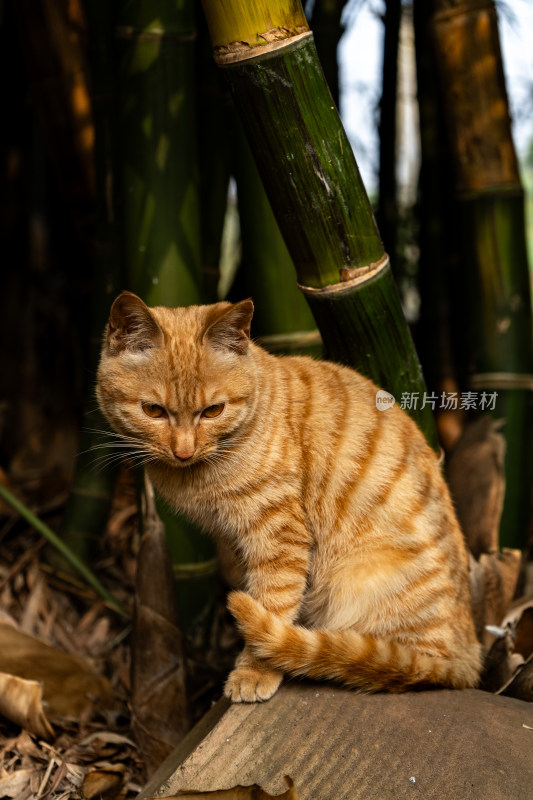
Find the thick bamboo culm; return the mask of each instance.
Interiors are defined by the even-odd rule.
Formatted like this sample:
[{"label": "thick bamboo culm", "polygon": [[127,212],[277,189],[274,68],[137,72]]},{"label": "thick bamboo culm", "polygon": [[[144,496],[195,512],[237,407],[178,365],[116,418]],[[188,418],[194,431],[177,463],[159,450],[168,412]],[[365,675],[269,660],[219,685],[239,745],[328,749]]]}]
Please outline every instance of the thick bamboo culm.
[{"label": "thick bamboo culm", "polygon": [[[249,146],[236,116],[233,127],[233,168],[236,179],[242,251],[241,262],[232,289],[232,298],[236,300],[252,295],[254,302],[254,335],[259,337],[263,346],[276,352],[309,353],[316,354],[320,353],[320,339],[313,316],[294,279],[294,267],[285,242],[281,234],[264,189]],[[314,330],[315,336],[308,336]]]},{"label": "thick bamboo culm", "polygon": [[221,121],[227,116],[227,105],[231,103],[228,91],[222,85],[221,77],[211,56],[211,45],[206,24],[200,9],[198,9],[197,20],[198,33],[196,51],[197,136],[199,174],[199,197],[201,228],[201,253],[204,302],[211,303],[220,299],[222,247],[223,234],[228,204],[228,192],[230,180],[230,146],[229,135]]},{"label": "thick bamboo culm", "polygon": [[192,4],[170,4],[162,1],[149,4],[123,1],[118,5],[115,35],[118,61],[120,154],[120,187],[128,288],[139,293],[148,304],[182,305],[197,302],[201,296],[200,241],[195,115],[194,48],[195,34]]},{"label": "thick bamboo culm", "polygon": [[[214,48],[215,60],[224,71],[277,221],[295,265],[298,282],[316,318],[328,356],[358,368],[399,399],[406,392],[424,396],[425,385],[369,201],[350,146],[324,78],[313,41],[297,1],[268,3],[268,13],[259,3],[251,10],[241,2],[224,3],[224,19],[221,23],[221,4],[215,0],[202,0]],[[421,403],[411,411],[434,448],[438,448],[431,408]]]},{"label": "thick bamboo culm", "polygon": [[525,547],[530,496],[533,419],[533,364],[531,303],[525,234],[523,193],[512,136],[499,39],[496,10],[492,0],[436,0],[432,24],[437,61],[441,78],[441,92],[447,112],[448,133],[455,170],[455,188],[461,223],[463,271],[461,288],[452,300],[460,306],[464,336],[464,378],[469,388],[478,392],[497,393],[496,416],[505,419],[506,455],[506,493],[500,540],[504,547]]},{"label": "thick bamboo culm", "polygon": [[[118,67],[119,100],[118,111],[121,142],[119,188],[122,214],[126,288],[140,295],[148,305],[181,306],[203,302],[199,212],[199,177],[198,173],[194,59],[195,46],[194,3],[179,4],[158,0],[149,4],[124,0],[118,6],[115,32]],[[184,633],[203,635],[213,601],[213,584],[216,568],[213,543],[197,529],[158,501],[158,511],[164,523],[175,574],[178,579],[178,600]]]}]

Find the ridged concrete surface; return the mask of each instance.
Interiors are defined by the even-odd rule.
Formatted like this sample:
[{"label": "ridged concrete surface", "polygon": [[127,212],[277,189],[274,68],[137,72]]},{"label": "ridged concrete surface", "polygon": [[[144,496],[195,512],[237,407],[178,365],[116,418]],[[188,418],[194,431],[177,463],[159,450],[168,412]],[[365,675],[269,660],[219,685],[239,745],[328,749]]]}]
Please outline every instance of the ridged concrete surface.
[{"label": "ridged concrete surface", "polygon": [[240,785],[258,784],[273,795],[286,791],[283,775],[291,776],[302,800],[522,800],[533,800],[533,720],[533,704],[476,691],[430,691],[393,695],[360,695],[327,685],[296,683],[287,684],[266,704],[226,706],[225,700],[176,751],[152,779],[140,797],[173,795],[180,790],[214,791]]}]

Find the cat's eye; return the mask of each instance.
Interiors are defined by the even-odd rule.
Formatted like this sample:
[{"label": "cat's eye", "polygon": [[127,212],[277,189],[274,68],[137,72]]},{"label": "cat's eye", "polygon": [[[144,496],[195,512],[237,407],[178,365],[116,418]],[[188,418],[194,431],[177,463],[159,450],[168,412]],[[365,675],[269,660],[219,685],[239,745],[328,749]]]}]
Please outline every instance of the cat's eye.
[{"label": "cat's eye", "polygon": [[203,410],[202,415],[204,417],[210,419],[218,417],[222,412],[224,408],[224,402],[219,404],[211,405]]},{"label": "cat's eye", "polygon": [[152,418],[160,418],[166,416],[166,412],[164,408],[158,404],[146,403],[142,403],[142,409],[146,415]]}]

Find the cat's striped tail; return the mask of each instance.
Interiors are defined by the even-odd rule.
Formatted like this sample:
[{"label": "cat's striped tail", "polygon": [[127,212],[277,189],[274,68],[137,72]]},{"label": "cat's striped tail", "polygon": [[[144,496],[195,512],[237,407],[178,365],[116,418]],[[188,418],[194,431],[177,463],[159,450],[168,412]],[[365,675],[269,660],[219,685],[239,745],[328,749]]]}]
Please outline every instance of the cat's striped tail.
[{"label": "cat's striped tail", "polygon": [[293,676],[332,680],[365,692],[388,691],[402,691],[417,685],[435,685],[452,688],[474,687],[478,683],[480,668],[480,646],[474,642],[467,644],[464,650],[451,657],[420,652],[413,647],[381,638],[358,634],[352,630],[331,631],[306,628],[290,624],[277,617],[244,592],[232,592],[228,599],[228,608],[234,616],[246,642],[258,657],[264,659],[273,667]]}]

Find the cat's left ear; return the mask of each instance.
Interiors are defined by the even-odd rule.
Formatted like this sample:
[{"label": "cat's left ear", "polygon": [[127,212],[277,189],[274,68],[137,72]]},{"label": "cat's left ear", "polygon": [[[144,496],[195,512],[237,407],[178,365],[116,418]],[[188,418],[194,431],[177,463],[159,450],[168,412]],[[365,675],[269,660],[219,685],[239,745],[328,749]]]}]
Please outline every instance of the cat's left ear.
[{"label": "cat's left ear", "polygon": [[229,350],[243,356],[247,351],[250,338],[250,329],[254,308],[252,300],[248,299],[234,304],[218,304],[214,306],[203,339],[217,349],[224,350]]},{"label": "cat's left ear", "polygon": [[164,334],[147,306],[141,299],[131,292],[123,291],[115,300],[111,308],[107,332],[107,340],[111,356],[126,350],[139,352],[162,345],[164,340]]}]

